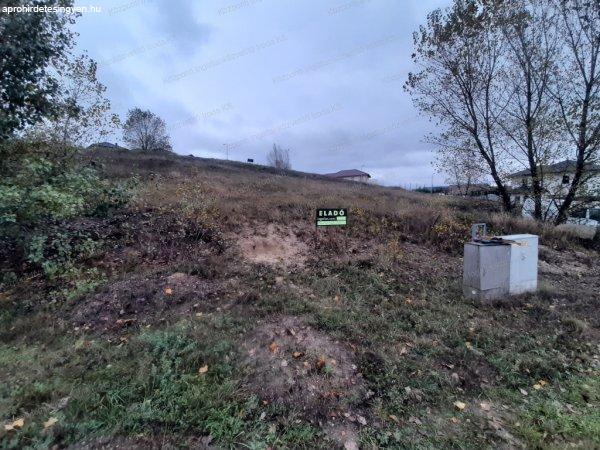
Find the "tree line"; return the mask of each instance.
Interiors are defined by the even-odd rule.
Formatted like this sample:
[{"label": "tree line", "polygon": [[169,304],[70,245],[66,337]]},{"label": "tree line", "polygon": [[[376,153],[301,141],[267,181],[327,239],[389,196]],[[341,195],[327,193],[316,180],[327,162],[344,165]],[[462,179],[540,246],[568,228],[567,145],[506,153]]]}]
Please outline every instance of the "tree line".
[{"label": "tree line", "polygon": [[545,187],[544,166],[562,159],[574,160],[574,175],[570,181],[553,221],[563,223],[578,202],[581,189],[591,174],[586,170],[598,162],[600,143],[600,2],[596,0],[454,0],[450,8],[434,10],[414,35],[414,51],[412,58],[418,69],[409,74],[405,87],[419,110],[434,119],[439,130],[428,136],[428,140],[437,146],[440,165],[468,172],[482,171],[492,179],[507,211],[514,210],[506,177],[512,170],[526,168],[531,178],[531,197],[534,203],[534,218],[545,219],[547,211],[543,202]]}]

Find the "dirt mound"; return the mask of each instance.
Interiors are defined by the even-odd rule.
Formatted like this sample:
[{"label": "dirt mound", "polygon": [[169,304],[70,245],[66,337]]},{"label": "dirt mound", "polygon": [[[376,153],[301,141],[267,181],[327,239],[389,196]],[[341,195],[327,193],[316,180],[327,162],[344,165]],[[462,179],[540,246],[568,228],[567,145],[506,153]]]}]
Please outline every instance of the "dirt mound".
[{"label": "dirt mound", "polygon": [[285,317],[259,325],[244,339],[244,346],[247,353],[245,364],[249,372],[248,381],[250,388],[263,401],[284,405],[296,411],[307,420],[318,424],[333,438],[341,444],[350,444],[357,441],[359,426],[367,423],[360,406],[369,396],[361,374],[357,370],[354,354],[342,344],[304,324],[300,319],[293,317]]},{"label": "dirt mound", "polygon": [[235,236],[239,247],[244,257],[249,260],[257,263],[289,265],[300,264],[304,261],[308,248],[306,244],[300,240],[296,234],[290,230],[285,230],[270,223],[259,231],[251,230],[245,230]]},{"label": "dirt mound", "polygon": [[165,318],[169,313],[176,314],[195,308],[201,311],[206,301],[213,297],[217,290],[215,284],[197,277],[181,273],[176,273],[169,276],[129,279],[116,282],[106,287],[103,291],[83,300],[76,305],[71,312],[73,322],[79,326],[102,331],[116,331],[149,323],[158,318]]}]

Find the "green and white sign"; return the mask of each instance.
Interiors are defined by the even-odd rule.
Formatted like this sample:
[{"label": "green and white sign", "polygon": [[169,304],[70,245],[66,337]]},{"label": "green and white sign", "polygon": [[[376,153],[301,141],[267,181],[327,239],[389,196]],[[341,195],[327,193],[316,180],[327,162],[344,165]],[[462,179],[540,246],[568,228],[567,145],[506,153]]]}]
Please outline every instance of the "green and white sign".
[{"label": "green and white sign", "polygon": [[348,214],[346,208],[318,208],[316,214],[316,227],[325,226],[343,226],[347,225],[347,218]]}]

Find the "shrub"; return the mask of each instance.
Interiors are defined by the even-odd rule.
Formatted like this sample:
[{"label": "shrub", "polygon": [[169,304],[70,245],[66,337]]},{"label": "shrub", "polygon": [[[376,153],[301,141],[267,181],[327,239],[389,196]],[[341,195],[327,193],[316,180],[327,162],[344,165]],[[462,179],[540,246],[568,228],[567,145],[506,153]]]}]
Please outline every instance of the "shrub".
[{"label": "shrub", "polygon": [[60,231],[61,222],[80,216],[106,214],[112,208],[122,206],[127,200],[127,188],[120,186],[113,186],[101,178],[94,167],[86,165],[76,158],[76,150],[53,146],[40,142],[14,140],[0,143],[0,250],[9,266],[2,269],[13,271],[28,265],[41,270],[49,278],[58,278],[74,270],[76,258],[95,252],[100,244],[89,237],[76,232],[72,234]]}]

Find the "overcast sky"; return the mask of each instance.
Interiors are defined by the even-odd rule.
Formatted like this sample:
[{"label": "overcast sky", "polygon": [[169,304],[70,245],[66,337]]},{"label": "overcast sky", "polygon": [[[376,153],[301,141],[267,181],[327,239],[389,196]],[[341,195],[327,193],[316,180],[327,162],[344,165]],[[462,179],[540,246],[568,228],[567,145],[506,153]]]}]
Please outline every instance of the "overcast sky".
[{"label": "overcast sky", "polygon": [[[428,11],[448,4],[449,0],[250,0],[195,1],[188,0],[113,0],[94,3],[102,7],[102,13],[87,13],[78,19],[76,30],[79,34],[78,47],[99,62],[99,78],[106,86],[114,111],[123,118],[129,108],[151,109],[166,121],[175,151],[180,154],[263,162],[274,142],[290,150],[293,169],[319,173],[355,168],[368,172],[380,183],[390,185],[425,185],[442,183],[444,177],[433,173],[431,146],[422,141],[432,126],[426,117],[419,116],[402,86],[411,67],[412,33],[424,22]],[[85,0],[77,5],[95,4]]]}]

